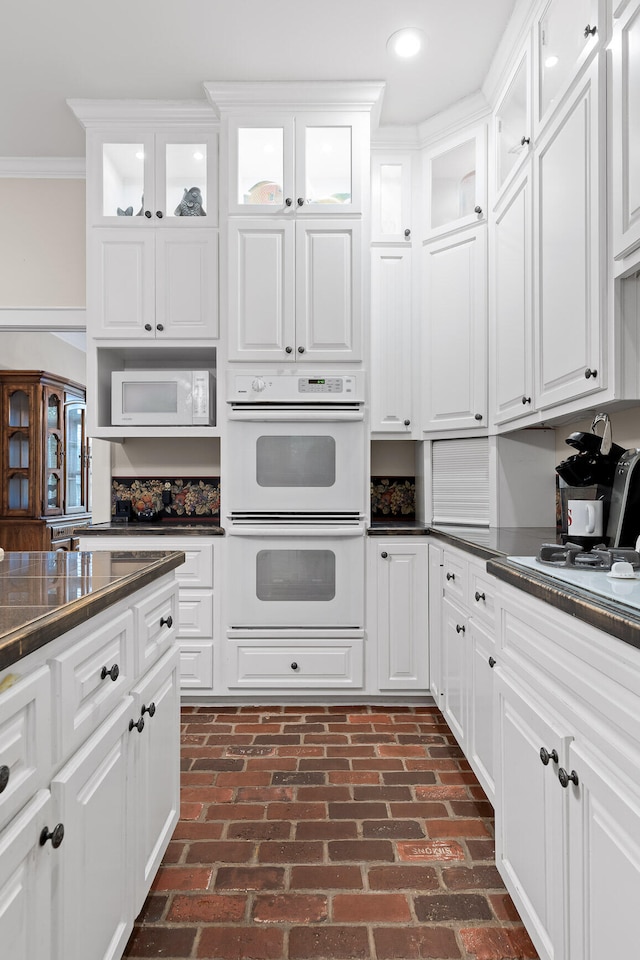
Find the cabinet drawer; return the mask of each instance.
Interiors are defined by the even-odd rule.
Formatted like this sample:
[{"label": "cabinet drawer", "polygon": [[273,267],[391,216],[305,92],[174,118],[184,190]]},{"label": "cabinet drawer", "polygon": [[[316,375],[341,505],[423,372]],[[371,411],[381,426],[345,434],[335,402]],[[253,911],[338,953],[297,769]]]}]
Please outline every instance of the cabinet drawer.
[{"label": "cabinet drawer", "polygon": [[0,695],[0,827],[6,823],[40,787],[48,783],[52,765],[51,722],[51,678],[49,668],[44,666],[5,689]]},{"label": "cabinet drawer", "polygon": [[194,545],[191,541],[187,545],[183,542],[172,544],[172,549],[181,550],[185,553],[185,563],[176,569],[176,578],[181,588],[189,587],[200,588],[213,587],[213,545]]},{"label": "cabinet drawer", "polygon": [[54,694],[60,707],[60,713],[56,745],[56,758],[60,759],[75,750],[106,718],[132,684],[134,667],[134,620],[132,611],[126,611],[114,620],[94,630],[58,656],[49,661],[52,673]]},{"label": "cabinet drawer", "polygon": [[213,640],[206,643],[180,643],[180,684],[181,690],[186,691],[197,689],[205,689],[210,690],[213,686]]},{"label": "cabinet drawer", "polygon": [[213,634],[213,597],[211,591],[181,590],[179,604],[179,638],[211,638]]},{"label": "cabinet drawer", "polygon": [[443,591],[444,595],[463,604],[466,604],[466,598],[468,571],[468,565],[465,560],[445,550],[443,556],[443,568],[442,575]]},{"label": "cabinet drawer", "polygon": [[326,687],[330,688],[361,687],[363,674],[363,640],[314,641],[305,639],[301,641],[283,641],[277,644],[265,643],[261,641],[229,641],[229,657],[230,665],[228,681],[229,687],[276,688],[295,688]]},{"label": "cabinet drawer", "polygon": [[471,567],[469,571],[469,607],[471,616],[492,624],[495,623],[495,608],[496,586],[493,578],[484,571],[480,571]]},{"label": "cabinet drawer", "polygon": [[176,636],[178,628],[178,589],[176,583],[173,581],[162,586],[143,602],[134,607],[136,621],[137,643],[137,662],[135,666],[136,675],[141,675],[170,647]]}]

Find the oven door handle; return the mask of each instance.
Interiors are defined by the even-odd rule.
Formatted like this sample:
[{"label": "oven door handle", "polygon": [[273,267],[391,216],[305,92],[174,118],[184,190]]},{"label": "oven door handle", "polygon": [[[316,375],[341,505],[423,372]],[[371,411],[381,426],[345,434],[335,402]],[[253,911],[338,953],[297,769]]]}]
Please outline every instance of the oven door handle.
[{"label": "oven door handle", "polygon": [[359,524],[352,526],[338,526],[334,527],[329,524],[320,524],[313,526],[299,526],[291,525],[228,526],[225,533],[230,536],[238,536],[267,538],[278,537],[335,538],[351,538],[362,537],[365,532],[364,524]]},{"label": "oven door handle", "polygon": [[251,422],[289,422],[293,424],[307,422],[360,422],[364,420],[364,411],[362,407],[346,409],[315,409],[309,406],[284,409],[280,408],[248,407],[238,407],[230,406],[228,412],[228,420]]}]

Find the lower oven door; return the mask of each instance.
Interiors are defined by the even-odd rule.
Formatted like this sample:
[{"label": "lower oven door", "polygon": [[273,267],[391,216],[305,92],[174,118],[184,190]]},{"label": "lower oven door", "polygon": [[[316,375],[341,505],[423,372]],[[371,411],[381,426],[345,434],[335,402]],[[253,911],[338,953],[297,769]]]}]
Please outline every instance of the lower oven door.
[{"label": "lower oven door", "polygon": [[364,581],[365,547],[364,528],[362,524],[342,527],[297,527],[290,525],[269,528],[249,527],[231,527],[228,531],[228,626],[233,629],[274,629],[285,628],[310,629],[360,629],[364,623]]}]

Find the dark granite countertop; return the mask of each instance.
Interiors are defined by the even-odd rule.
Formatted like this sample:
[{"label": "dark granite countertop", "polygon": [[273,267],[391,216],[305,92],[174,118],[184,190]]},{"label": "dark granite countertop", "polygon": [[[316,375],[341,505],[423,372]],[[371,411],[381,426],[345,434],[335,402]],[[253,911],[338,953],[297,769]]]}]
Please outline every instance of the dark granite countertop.
[{"label": "dark granite countertop", "polygon": [[429,525],[419,521],[377,520],[372,522],[367,533],[372,536],[392,536],[419,535],[430,536],[486,560],[496,556],[525,555],[535,555],[542,543],[556,542],[556,527],[496,528],[444,525]]},{"label": "dark granite countertop", "polygon": [[170,522],[146,523],[135,521],[120,523],[113,522],[91,525],[78,530],[78,536],[119,536],[123,537],[140,536],[220,536],[225,534],[217,519],[212,521],[190,522]]},{"label": "dark granite countertop", "polygon": [[[487,562],[487,571],[497,578],[533,596],[538,598],[584,622],[640,649],[640,614],[631,607],[608,599],[566,583],[554,579],[549,575],[518,565],[505,558],[496,558]],[[513,556],[526,556],[514,553]]]},{"label": "dark granite countertop", "polygon": [[94,551],[84,552],[6,552],[0,562],[0,671],[69,630],[128,596],[184,563],[186,555],[179,551]]}]

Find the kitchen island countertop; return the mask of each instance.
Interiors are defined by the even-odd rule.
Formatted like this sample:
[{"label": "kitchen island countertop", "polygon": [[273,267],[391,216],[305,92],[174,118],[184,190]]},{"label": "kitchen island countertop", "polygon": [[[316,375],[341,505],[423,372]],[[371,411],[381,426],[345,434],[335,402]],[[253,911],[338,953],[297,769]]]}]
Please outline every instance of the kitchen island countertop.
[{"label": "kitchen island countertop", "polygon": [[0,562],[0,671],[98,613],[104,610],[184,563],[185,555],[179,551],[98,551],[89,552],[6,552]]}]

